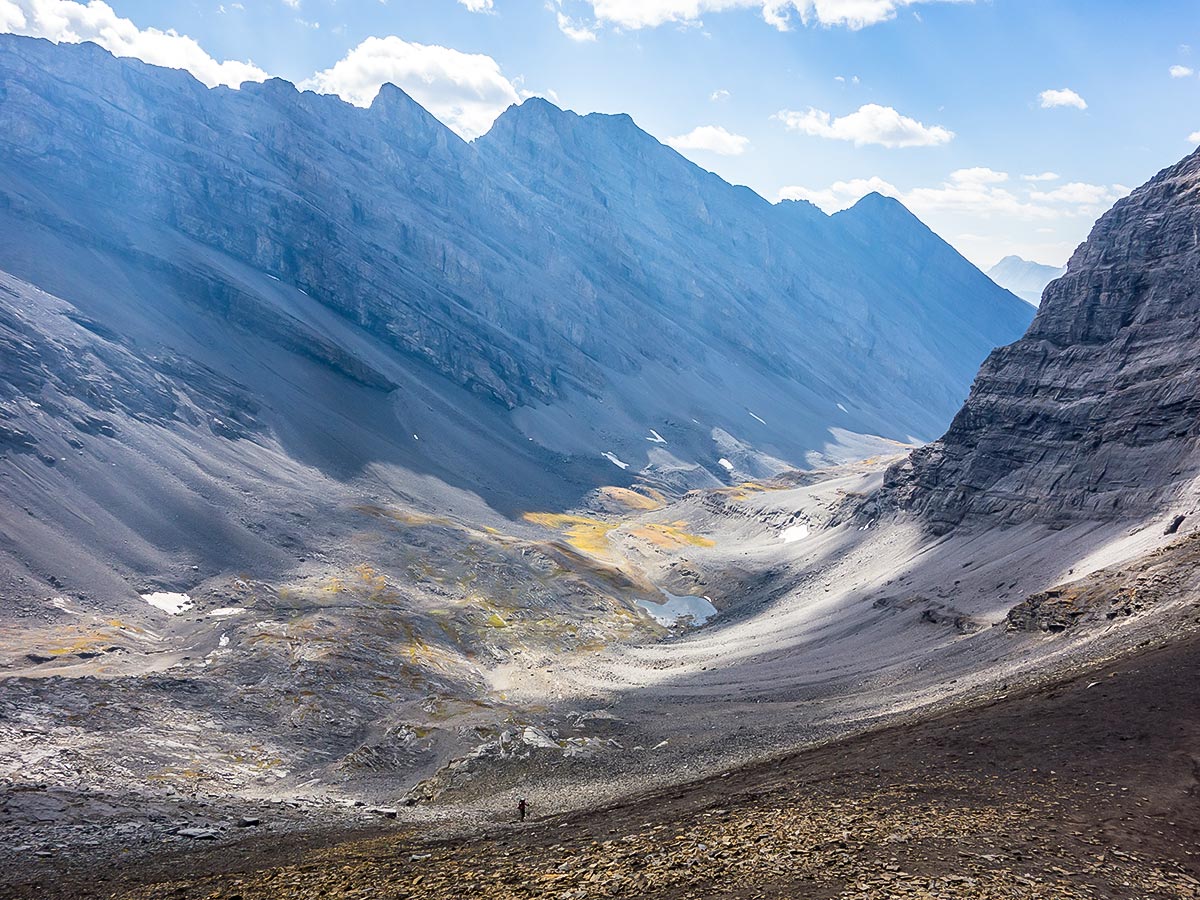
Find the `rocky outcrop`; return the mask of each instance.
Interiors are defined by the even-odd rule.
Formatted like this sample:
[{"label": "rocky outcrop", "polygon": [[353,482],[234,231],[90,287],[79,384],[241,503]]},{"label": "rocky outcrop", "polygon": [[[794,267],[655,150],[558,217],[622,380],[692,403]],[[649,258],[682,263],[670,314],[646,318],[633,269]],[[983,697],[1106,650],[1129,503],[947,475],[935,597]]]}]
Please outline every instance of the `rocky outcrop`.
[{"label": "rocky outcrop", "polygon": [[889,471],[878,507],[917,510],[942,531],[970,517],[1004,524],[1034,519],[1057,524],[1083,519],[1144,518],[1167,506],[1193,503],[1200,469],[1200,395],[1196,391],[1200,354],[1200,156],[1199,151],[1154,178],[1103,216],[1071,259],[1065,276],[1050,284],[1036,317],[1023,339],[995,351],[982,366],[967,401],[942,439],[921,449]]}]

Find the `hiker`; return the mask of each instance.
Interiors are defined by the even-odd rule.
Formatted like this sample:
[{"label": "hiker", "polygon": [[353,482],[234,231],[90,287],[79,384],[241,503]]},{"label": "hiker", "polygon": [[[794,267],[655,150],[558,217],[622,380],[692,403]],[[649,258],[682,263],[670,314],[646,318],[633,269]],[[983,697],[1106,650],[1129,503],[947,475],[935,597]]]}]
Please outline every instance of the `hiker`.
[{"label": "hiker", "polygon": [[524,798],[520,798],[518,803],[518,807],[519,819],[522,822],[526,819],[526,801]]}]

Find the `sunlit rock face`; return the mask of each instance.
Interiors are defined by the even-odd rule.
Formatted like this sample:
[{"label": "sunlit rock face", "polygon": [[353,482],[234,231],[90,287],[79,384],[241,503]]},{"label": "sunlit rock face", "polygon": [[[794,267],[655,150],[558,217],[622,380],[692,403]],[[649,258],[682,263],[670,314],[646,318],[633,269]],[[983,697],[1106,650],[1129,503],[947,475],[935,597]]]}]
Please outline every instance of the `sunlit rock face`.
[{"label": "sunlit rock face", "polygon": [[983,365],[968,399],[944,437],[889,473],[887,493],[896,502],[922,511],[943,528],[974,515],[1009,523],[1031,519],[1059,522],[1088,518],[1139,517],[1177,506],[1186,513],[1194,503],[1200,466],[1200,396],[1196,392],[1200,338],[1200,153],[1195,153],[1152,179],[1102,217],[1070,261],[1065,275],[1049,285],[1035,320],[1022,340],[994,352]]}]

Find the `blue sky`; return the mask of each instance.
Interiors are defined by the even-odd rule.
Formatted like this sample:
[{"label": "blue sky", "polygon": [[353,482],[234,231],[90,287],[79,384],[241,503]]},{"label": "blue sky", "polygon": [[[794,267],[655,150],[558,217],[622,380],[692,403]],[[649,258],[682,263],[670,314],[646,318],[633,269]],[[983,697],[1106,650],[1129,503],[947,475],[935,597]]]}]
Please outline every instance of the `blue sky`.
[{"label": "blue sky", "polygon": [[768,198],[803,197],[831,210],[850,204],[870,188],[896,195],[965,255],[985,267],[1009,253],[1061,265],[1107,205],[1200,144],[1200,5],[1193,0],[663,0],[188,0],[112,0],[83,7],[71,0],[0,0],[0,29],[66,40],[95,39],[115,52],[188,68],[209,84],[269,74],[366,104],[383,79],[395,81],[468,138],[481,131],[506,104],[535,93],[576,111],[629,112],[641,126],[703,166]]}]

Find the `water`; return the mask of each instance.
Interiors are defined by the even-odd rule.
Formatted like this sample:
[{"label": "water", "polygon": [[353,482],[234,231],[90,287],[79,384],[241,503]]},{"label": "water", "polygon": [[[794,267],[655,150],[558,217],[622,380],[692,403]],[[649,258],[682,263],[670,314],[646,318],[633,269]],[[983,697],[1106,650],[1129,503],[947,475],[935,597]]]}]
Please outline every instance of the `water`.
[{"label": "water", "polygon": [[669,627],[682,624],[698,627],[704,624],[718,612],[707,597],[688,595],[676,595],[664,590],[660,589],[665,599],[662,603],[646,600],[638,600],[637,605],[646,610],[658,623]]}]

